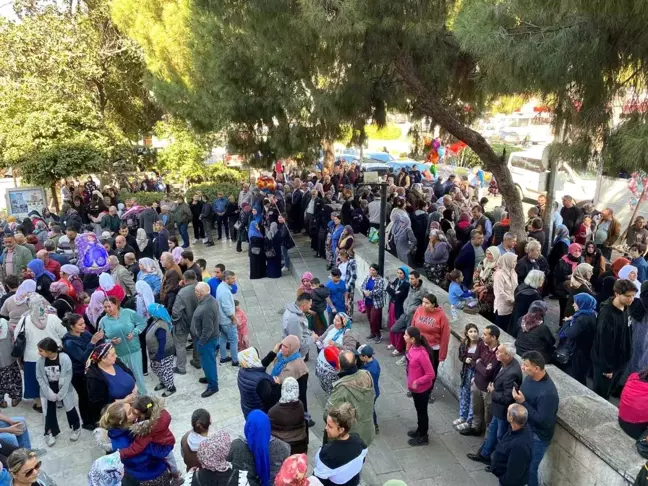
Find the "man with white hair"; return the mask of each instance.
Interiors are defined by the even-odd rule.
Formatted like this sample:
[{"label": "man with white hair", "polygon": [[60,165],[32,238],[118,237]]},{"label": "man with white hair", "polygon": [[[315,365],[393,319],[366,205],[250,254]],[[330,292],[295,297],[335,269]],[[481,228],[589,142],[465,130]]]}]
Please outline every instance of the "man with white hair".
[{"label": "man with white hair", "polygon": [[174,214],[170,212],[170,208],[167,204],[163,204],[160,208],[160,213],[159,217],[162,224],[169,234],[171,236],[175,235],[175,218]]},{"label": "man with white hair", "polygon": [[507,410],[510,404],[514,403],[512,392],[514,388],[519,389],[522,381],[522,373],[520,365],[515,358],[516,350],[511,343],[503,343],[498,346],[496,353],[496,358],[501,364],[499,371],[492,382],[488,386],[488,391],[491,395],[491,409],[492,419],[487,429],[484,442],[476,454],[470,453],[466,455],[469,459],[487,464],[491,463],[491,455],[497,444],[504,436],[508,429]]},{"label": "man with white hair", "polygon": [[500,254],[503,255],[506,253],[515,253],[515,249],[517,242],[517,234],[510,232],[506,232],[503,237],[503,241],[497,246],[500,251]]},{"label": "man with white hair", "polygon": [[238,208],[242,208],[243,203],[248,203],[246,204],[252,205],[252,200],[253,196],[249,188],[250,187],[248,183],[243,183],[242,188],[238,196]]},{"label": "man with white hair", "polygon": [[124,290],[127,296],[130,297],[136,294],[134,276],[127,268],[120,264],[118,257],[114,255],[108,257],[110,272],[116,284],[120,285]]},{"label": "man with white hair", "polygon": [[210,295],[210,288],[208,284],[203,282],[199,282],[194,289],[195,295],[198,301],[198,305],[193,315],[191,325],[191,332],[194,343],[201,360],[201,365],[205,374],[205,378],[200,378],[199,382],[207,384],[207,388],[200,396],[206,398],[218,392],[218,381],[216,359],[216,353],[220,336],[218,303],[215,298]]},{"label": "man with white hair", "polygon": [[528,483],[533,446],[533,436],[531,428],[527,426],[528,416],[528,411],[524,406],[517,404],[511,404],[507,409],[506,419],[511,429],[502,439],[493,453],[491,466],[485,469],[498,477],[500,485],[523,485]]}]

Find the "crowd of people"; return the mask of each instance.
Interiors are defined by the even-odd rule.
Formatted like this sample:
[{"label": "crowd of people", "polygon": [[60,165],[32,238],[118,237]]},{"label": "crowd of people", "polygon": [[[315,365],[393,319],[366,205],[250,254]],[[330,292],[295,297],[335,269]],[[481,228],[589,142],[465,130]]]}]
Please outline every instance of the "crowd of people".
[{"label": "crowd of people", "polygon": [[[182,483],[224,485],[357,485],[369,446],[379,432],[380,367],[375,350],[383,339],[383,314],[387,317],[388,348],[404,370],[404,379],[416,413],[416,427],[406,432],[412,448],[429,444],[429,407],[440,364],[448,358],[450,320],[423,278],[448,290],[454,319],[457,312],[480,313],[493,323],[480,330],[468,323],[458,357],[463,364],[458,419],[453,423],[461,435],[485,435],[483,446],[468,458],[485,464],[502,484],[538,484],[538,469],[554,434],[559,397],[545,366],[554,362],[575,378],[605,397],[621,392],[619,422],[624,431],[638,439],[648,427],[646,400],[648,357],[646,337],[648,293],[645,255],[648,232],[639,219],[628,236],[627,256],[608,261],[619,230],[610,210],[594,216],[592,207],[577,208],[568,196],[554,216],[556,237],[550,245],[544,238],[542,198],[529,212],[527,240],[518,242],[504,208],[484,212],[487,201],[477,201],[479,178],[459,181],[453,176],[424,186],[414,173],[388,174],[388,249],[404,263],[395,276],[383,276],[377,263],[359,277],[354,255],[356,234],[369,235],[380,222],[381,197],[368,186],[358,187],[357,167],[340,164],[330,174],[286,174],[281,166],[274,168],[279,183],[272,194],[244,184],[238,195],[221,195],[213,202],[198,193],[189,204],[182,196],[143,208],[130,218],[109,195],[92,188],[90,202],[78,195],[65,202],[60,216],[45,209],[20,222],[7,221],[3,228],[1,315],[7,332],[0,332],[0,408],[33,399],[33,408],[43,413],[46,446],[53,447],[61,431],[57,417],[57,403],[64,407],[72,441],[79,439],[81,429],[99,430],[109,454],[93,463],[89,485],[166,485]],[[234,240],[239,253],[247,241],[250,279],[277,278],[291,265],[288,250],[295,244],[293,236],[303,231],[317,256],[327,259],[328,276],[303,273],[294,299],[281,316],[282,339],[265,357],[249,344],[247,317],[235,299],[238,290],[236,274],[220,262],[208,269],[207,261],[195,258],[190,245],[212,245],[215,226],[219,237]],[[177,392],[173,374],[186,374],[187,348],[194,350],[188,364],[203,370],[204,399],[218,393],[218,363],[237,367],[241,409],[246,420],[244,438],[233,440],[224,430],[212,430],[209,411],[197,409],[180,444],[185,468],[179,467],[172,453],[176,439],[168,428],[172,417],[153,391],[166,398]],[[0,479],[7,484],[36,484],[43,450],[32,450],[24,418],[0,415]],[[107,269],[99,274],[88,271],[76,242],[83,233],[94,234],[105,251]],[[308,410],[309,358],[315,359],[315,375],[327,397],[323,418],[312,417]],[[324,444],[316,454],[312,476],[307,478],[309,428],[323,429]],[[546,320],[548,297],[557,297],[561,311],[557,340]],[[370,332],[362,344],[351,331],[355,312],[366,314]],[[148,391],[144,378],[150,369],[160,382]],[[515,345],[499,342],[503,330],[516,338]],[[190,241],[187,226],[192,223],[195,238]],[[585,243],[578,243],[584,225]]]}]

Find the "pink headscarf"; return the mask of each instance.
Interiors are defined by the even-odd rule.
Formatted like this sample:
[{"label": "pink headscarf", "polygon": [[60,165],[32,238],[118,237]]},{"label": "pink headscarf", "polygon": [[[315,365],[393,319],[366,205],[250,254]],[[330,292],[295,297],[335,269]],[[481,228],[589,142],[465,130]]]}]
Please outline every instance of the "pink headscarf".
[{"label": "pink headscarf", "polygon": [[173,249],[172,254],[174,262],[179,265],[181,263],[182,259],[182,254],[184,250],[182,247],[178,246]]}]

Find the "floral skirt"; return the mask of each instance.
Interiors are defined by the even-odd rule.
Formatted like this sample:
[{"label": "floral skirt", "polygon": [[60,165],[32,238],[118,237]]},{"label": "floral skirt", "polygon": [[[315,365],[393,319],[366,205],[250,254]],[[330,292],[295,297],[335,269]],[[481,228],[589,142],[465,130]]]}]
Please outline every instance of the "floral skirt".
[{"label": "floral skirt", "polygon": [[0,400],[4,399],[5,394],[8,394],[12,400],[18,400],[22,398],[22,378],[19,363],[16,361],[10,365],[2,368],[0,368]]},{"label": "floral skirt", "polygon": [[440,287],[445,288],[446,284],[446,276],[448,268],[447,263],[442,263],[440,264],[425,264],[425,270],[427,279],[434,284]]}]

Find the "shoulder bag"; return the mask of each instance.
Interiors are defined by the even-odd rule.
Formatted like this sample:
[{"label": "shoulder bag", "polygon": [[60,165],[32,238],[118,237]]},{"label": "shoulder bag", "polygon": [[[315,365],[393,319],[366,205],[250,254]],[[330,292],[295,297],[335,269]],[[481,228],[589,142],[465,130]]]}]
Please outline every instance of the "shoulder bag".
[{"label": "shoulder bag", "polygon": [[22,327],[15,339],[12,349],[11,353],[11,357],[16,358],[23,358],[25,353],[26,345],[25,325],[26,321],[25,315],[22,319]]}]

